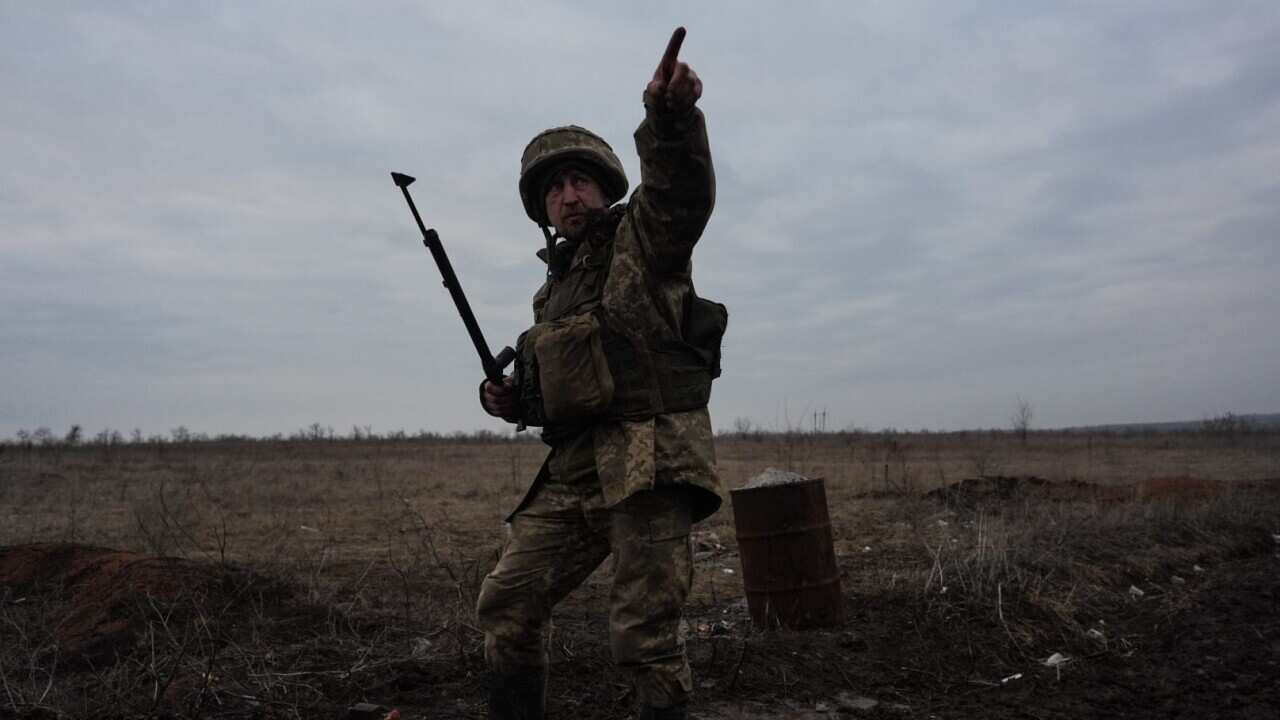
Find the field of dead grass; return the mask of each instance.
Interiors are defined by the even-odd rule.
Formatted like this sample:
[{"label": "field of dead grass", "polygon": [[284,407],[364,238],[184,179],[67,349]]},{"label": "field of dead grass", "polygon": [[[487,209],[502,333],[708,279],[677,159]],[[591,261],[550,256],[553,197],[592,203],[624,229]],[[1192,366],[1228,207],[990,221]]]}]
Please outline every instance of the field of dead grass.
[{"label": "field of dead grass", "polygon": [[[753,628],[747,620],[730,508],[695,528],[697,575],[689,612],[689,650],[699,686],[695,711],[709,718],[833,717],[842,712],[867,717],[1048,717],[1078,715],[1273,717],[1280,708],[1279,622],[1280,434],[1032,434],[1025,443],[1008,433],[751,435],[717,440],[720,470],[731,488],[770,465],[825,479],[848,618],[843,628],[803,633]],[[475,594],[505,541],[502,517],[517,502],[544,454],[538,443],[316,441],[34,448],[3,447],[0,470],[0,717],[340,717],[353,702],[395,705],[408,717],[483,717],[481,637],[471,621]],[[605,626],[608,570],[605,566],[558,610],[553,637],[552,717],[625,718],[630,700],[622,677],[609,665]],[[1044,665],[1055,652],[1068,661]]]}]

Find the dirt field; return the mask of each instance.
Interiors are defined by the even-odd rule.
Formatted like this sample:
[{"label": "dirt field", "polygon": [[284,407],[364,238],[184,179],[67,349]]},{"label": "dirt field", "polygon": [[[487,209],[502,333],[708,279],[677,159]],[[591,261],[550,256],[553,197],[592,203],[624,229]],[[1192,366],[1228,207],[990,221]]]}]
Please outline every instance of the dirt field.
[{"label": "dirt field", "polygon": [[[698,691],[693,710],[701,718],[1272,718],[1280,716],[1280,434],[1095,435],[974,433],[965,435],[851,434],[728,437],[716,444],[722,473],[732,488],[769,466],[825,477],[845,606],[843,627],[805,632],[754,629],[748,620],[730,508],[695,528],[696,582],[688,613],[688,645]],[[474,594],[504,543],[503,515],[515,504],[543,455],[537,442],[318,441],[43,448],[4,446],[0,454],[0,718],[120,717],[339,718],[356,702],[398,707],[405,718],[483,718],[481,634],[473,627]],[[556,611],[549,714],[551,718],[628,718],[632,698],[609,660],[605,629],[608,564]]]}]

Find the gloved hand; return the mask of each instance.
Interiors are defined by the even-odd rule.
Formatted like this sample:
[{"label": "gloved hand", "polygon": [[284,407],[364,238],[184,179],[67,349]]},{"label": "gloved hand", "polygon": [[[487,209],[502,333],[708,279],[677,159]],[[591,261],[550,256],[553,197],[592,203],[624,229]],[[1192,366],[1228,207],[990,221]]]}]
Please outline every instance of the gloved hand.
[{"label": "gloved hand", "polygon": [[499,417],[508,422],[515,423],[519,421],[519,410],[514,378],[510,376],[505,376],[501,385],[495,384],[486,379],[480,384],[480,401],[483,409],[492,416]]},{"label": "gloved hand", "polygon": [[652,78],[647,85],[644,93],[645,105],[656,112],[681,117],[689,114],[702,93],[703,86],[701,80],[689,65],[678,60],[678,54],[686,33],[684,27],[678,27],[674,32]]}]

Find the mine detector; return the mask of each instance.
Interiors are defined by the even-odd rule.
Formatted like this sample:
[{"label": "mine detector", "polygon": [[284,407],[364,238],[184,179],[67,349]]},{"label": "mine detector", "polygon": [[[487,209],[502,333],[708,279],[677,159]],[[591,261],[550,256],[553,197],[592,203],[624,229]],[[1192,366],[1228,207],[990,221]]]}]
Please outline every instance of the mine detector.
[{"label": "mine detector", "polygon": [[437,231],[426,227],[407,188],[416,178],[402,173],[391,172],[392,180],[401,191],[423,236],[424,245],[430,252],[443,278],[443,285],[449,292],[479,356],[485,377],[491,382],[500,385],[503,381],[503,370],[515,360],[515,351],[509,346],[504,347],[496,357],[492,354],[443,246]]}]

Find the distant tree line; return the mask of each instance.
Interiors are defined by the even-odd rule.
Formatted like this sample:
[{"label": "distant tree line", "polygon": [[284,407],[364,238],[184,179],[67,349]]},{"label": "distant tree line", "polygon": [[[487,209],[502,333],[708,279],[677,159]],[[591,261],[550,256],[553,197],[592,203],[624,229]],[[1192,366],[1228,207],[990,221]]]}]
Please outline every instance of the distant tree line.
[{"label": "distant tree line", "polygon": [[1199,429],[1203,432],[1216,435],[1229,436],[1247,434],[1259,431],[1260,427],[1254,422],[1248,418],[1228,412],[1223,414],[1203,420]]},{"label": "distant tree line", "polygon": [[1280,431],[1280,414],[1241,415],[1228,412],[1198,421],[1147,423],[1036,429],[1032,429],[1031,423],[1034,413],[1032,405],[1019,397],[1008,428],[976,428],[957,430],[901,429],[890,426],[877,430],[851,423],[838,430],[826,430],[824,415],[819,423],[791,425],[781,428],[769,428],[746,417],[735,418],[730,428],[721,428],[715,432],[718,437],[757,440],[766,438],[808,435],[845,436],[890,436],[904,434],[950,436],[985,434],[993,436],[1012,434],[1017,436],[1025,443],[1028,435],[1059,433],[1113,435],[1198,434],[1232,437],[1254,434],[1274,433]]},{"label": "distant tree line", "polygon": [[335,442],[366,442],[370,443],[415,441],[419,442],[486,443],[520,441],[537,441],[536,433],[503,433],[488,429],[467,431],[437,432],[423,429],[412,433],[401,429],[378,433],[369,425],[353,425],[348,433],[337,432],[332,426],[313,423],[290,433],[278,433],[263,436],[229,433],[212,434],[192,431],[184,425],[173,428],[169,433],[144,435],[141,429],[136,428],[126,435],[118,430],[107,428],[90,437],[85,434],[82,425],[74,424],[62,436],[45,426],[30,430],[20,428],[12,439],[0,439],[0,445],[15,446],[25,448],[56,448],[175,445],[209,443]]},{"label": "distant tree line", "polygon": [[[0,439],[0,447],[55,448],[177,445],[207,443],[352,442],[372,443],[413,441],[418,442],[481,443],[538,441],[538,432],[513,433],[482,429],[467,431],[438,432],[421,429],[413,433],[402,429],[379,432],[369,425],[353,425],[348,432],[338,432],[331,426],[316,422],[292,432],[259,436],[231,433],[211,434],[193,431],[181,424],[166,434],[145,434],[138,427],[127,433],[106,427],[90,437],[80,424],[74,424],[62,435],[43,425],[32,430],[20,429],[11,439]],[[954,431],[909,430],[890,427],[874,430],[852,423],[836,431],[826,429],[826,413],[816,414],[812,426],[805,423],[771,430],[745,417],[735,418],[732,428],[717,430],[717,437],[759,440],[771,437],[791,437],[814,435],[843,437],[888,436],[903,434],[934,435],[967,435],[978,433],[997,435],[1012,432],[1025,440],[1028,433],[1085,432],[1117,435],[1196,432],[1208,435],[1234,437],[1248,434],[1273,432],[1280,428],[1280,416],[1244,416],[1228,412],[1197,422],[1120,425],[1033,431],[1029,429],[1031,415],[1030,406],[1020,401],[1010,429],[974,429]]]}]

